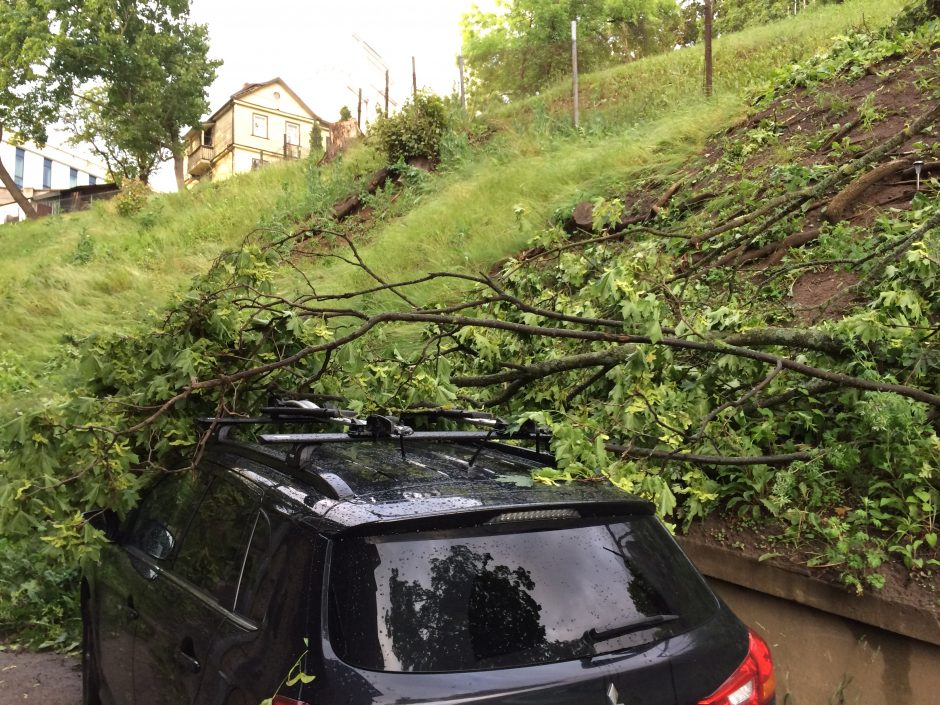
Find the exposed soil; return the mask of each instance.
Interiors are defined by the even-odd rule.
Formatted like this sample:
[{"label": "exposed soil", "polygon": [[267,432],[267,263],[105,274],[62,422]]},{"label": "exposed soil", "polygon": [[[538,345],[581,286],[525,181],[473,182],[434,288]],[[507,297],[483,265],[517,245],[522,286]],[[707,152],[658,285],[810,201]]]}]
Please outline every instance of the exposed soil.
[{"label": "exposed soil", "polygon": [[7,705],[35,703],[39,705],[79,705],[81,701],[82,680],[80,658],[53,653],[19,652],[15,653],[2,651],[0,655],[0,705]]},{"label": "exposed soil", "polygon": [[824,319],[834,319],[840,317],[851,304],[855,298],[848,288],[858,281],[858,276],[850,272],[840,272],[827,269],[822,271],[809,272],[799,277],[793,284],[791,291],[791,298],[794,316],[798,322],[810,325]]}]

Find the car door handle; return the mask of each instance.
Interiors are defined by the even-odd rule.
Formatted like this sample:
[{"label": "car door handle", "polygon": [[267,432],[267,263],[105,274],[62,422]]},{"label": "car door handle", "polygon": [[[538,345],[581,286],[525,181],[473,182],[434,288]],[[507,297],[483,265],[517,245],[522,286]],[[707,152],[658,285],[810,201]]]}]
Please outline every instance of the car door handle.
[{"label": "car door handle", "polygon": [[200,673],[201,665],[199,661],[195,656],[195,651],[193,642],[191,638],[187,637],[183,641],[179,649],[174,656],[177,663],[190,672],[194,674]]},{"label": "car door handle", "polygon": [[134,605],[134,600],[132,596],[128,596],[124,610],[126,619],[129,621],[135,620],[139,618],[140,614],[136,609]]},{"label": "car door handle", "polygon": [[177,663],[193,674],[199,673],[201,669],[201,664],[196,658],[181,651],[178,651],[175,656]]}]

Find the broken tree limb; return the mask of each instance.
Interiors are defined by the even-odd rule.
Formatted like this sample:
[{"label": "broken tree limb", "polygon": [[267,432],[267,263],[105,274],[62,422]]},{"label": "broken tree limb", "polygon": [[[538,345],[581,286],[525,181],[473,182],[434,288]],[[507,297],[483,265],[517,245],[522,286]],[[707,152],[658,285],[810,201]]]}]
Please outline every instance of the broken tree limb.
[{"label": "broken tree limb", "polygon": [[[353,215],[361,210],[363,206],[362,192],[357,192],[349,195],[335,204],[333,210],[334,220],[341,221]],[[388,182],[389,179],[397,174],[391,167],[383,167],[372,174],[364,190],[366,194],[373,195]]]},{"label": "broken tree limb", "polygon": [[700,440],[704,434],[708,425],[713,421],[724,411],[731,408],[736,408],[740,407],[750,399],[761,393],[783,370],[782,363],[778,362],[772,371],[740,397],[734,400],[726,402],[714,408],[702,421],[698,432],[692,437],[691,442],[696,442]]},{"label": "broken tree limb", "polygon": [[657,215],[664,209],[679,190],[685,181],[685,177],[682,177],[670,186],[666,191],[651,207],[651,212],[653,216]]},{"label": "broken tree limb", "polygon": [[832,198],[829,205],[825,211],[824,216],[827,221],[833,224],[844,220],[848,212],[855,203],[868,188],[881,181],[901,171],[911,164],[909,160],[896,159],[881,165],[865,173],[854,181]]},{"label": "broken tree limb", "polygon": [[571,216],[565,223],[563,227],[566,232],[571,233],[578,231],[593,232],[593,204],[586,201],[578,203],[573,210]]},{"label": "broken tree limb", "polygon": [[[749,230],[704,257],[691,268],[669,281],[688,277],[728,251],[754,239],[754,230],[764,230],[807,202],[814,203],[825,194],[892,154],[906,142],[936,122],[940,113],[940,100],[901,131],[881,145],[842,167],[813,186],[776,197],[754,211],[732,219],[692,239],[691,244],[695,247],[728,231],[749,226]],[[760,220],[767,214],[772,214],[768,220]]]},{"label": "broken tree limb", "polygon": [[[818,238],[820,231],[819,227],[806,231],[792,234],[786,237],[781,240],[775,241],[755,250],[746,250],[739,255],[736,259],[736,263],[741,264],[765,258],[774,253],[779,251],[801,246]],[[727,264],[722,259],[717,265]]]},{"label": "broken tree limb", "polygon": [[834,143],[840,142],[858,126],[861,120],[860,116],[845,124],[830,138],[826,141],[826,145],[831,145]]},{"label": "broken tree limb", "polygon": [[606,444],[604,448],[625,458],[684,462],[705,465],[728,466],[765,465],[786,465],[799,461],[807,461],[813,458],[813,454],[809,452],[796,452],[787,454],[760,456],[719,456],[694,454],[675,451],[668,451],[613,444]]}]

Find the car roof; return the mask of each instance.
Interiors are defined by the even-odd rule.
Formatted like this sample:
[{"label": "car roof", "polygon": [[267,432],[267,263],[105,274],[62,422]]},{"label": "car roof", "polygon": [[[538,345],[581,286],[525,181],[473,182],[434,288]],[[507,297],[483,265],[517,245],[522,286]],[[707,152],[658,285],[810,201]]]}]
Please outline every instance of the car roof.
[{"label": "car roof", "polygon": [[579,507],[583,513],[612,515],[652,513],[652,504],[615,488],[600,473],[597,479],[569,482],[552,487],[532,480],[532,471],[554,464],[553,456],[502,443],[407,439],[360,440],[340,443],[255,443],[227,440],[214,443],[208,451],[219,462],[268,487],[271,494],[293,503],[294,511],[306,514],[328,532],[338,532],[372,525],[461,518],[504,511]]}]

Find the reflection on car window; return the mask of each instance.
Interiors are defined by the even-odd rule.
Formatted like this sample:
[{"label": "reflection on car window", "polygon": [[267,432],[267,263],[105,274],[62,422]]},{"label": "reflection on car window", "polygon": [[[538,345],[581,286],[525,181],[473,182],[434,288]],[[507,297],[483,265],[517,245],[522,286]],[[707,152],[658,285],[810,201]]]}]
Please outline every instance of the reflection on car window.
[{"label": "reflection on car window", "polygon": [[262,621],[265,604],[263,599],[259,599],[259,584],[269,569],[272,533],[271,520],[266,512],[260,511],[256,516],[247,552],[235,602],[235,611],[258,621]]},{"label": "reflection on car window", "polygon": [[[389,671],[457,671],[502,668],[580,658],[639,645],[691,628],[717,607],[688,562],[667,543],[671,540],[651,516],[619,524],[489,535],[440,535],[431,539],[412,537],[408,540],[352,539],[337,542],[331,574],[330,639],[340,657],[356,666]],[[596,633],[664,614],[680,615],[679,619],[594,643],[585,636],[593,628]]]},{"label": "reflection on car window", "polygon": [[131,522],[131,527],[128,538],[129,543],[141,549],[152,557],[169,558],[173,543],[184,533],[194,502],[205,489],[206,481],[195,473],[187,471],[165,476],[160,479],[145,496]]},{"label": "reflection on car window", "polygon": [[183,540],[174,568],[177,574],[215,597],[222,606],[232,609],[251,531],[254,526],[261,493],[256,487],[236,478],[220,478],[214,480],[190,525]]}]

